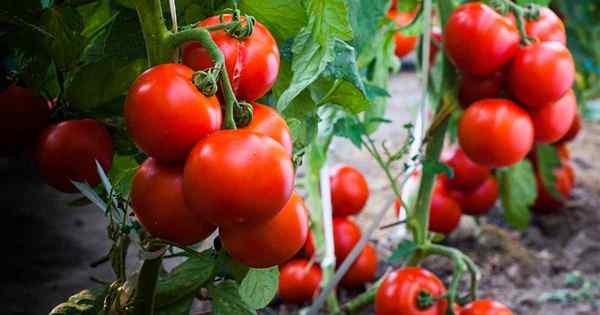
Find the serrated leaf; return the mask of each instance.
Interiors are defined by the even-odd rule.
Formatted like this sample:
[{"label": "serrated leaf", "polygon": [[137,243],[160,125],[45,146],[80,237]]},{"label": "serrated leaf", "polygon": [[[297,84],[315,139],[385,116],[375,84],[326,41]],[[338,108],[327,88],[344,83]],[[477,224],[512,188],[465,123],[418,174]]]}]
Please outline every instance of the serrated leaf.
[{"label": "serrated leaf", "polygon": [[49,315],[97,315],[102,309],[105,296],[107,292],[107,288],[97,288],[93,289],[86,289],[72,296],[64,303],[59,304],[50,311]]},{"label": "serrated leaf", "polygon": [[564,198],[557,189],[556,184],[556,177],[554,173],[557,168],[561,167],[561,161],[558,152],[554,146],[547,144],[536,144],[537,167],[538,173],[544,187],[552,196],[558,200],[563,200]]},{"label": "serrated leaf", "polygon": [[389,260],[391,263],[395,263],[406,260],[412,256],[416,250],[417,246],[415,242],[410,240],[404,240],[398,244],[397,248],[393,251],[391,256],[390,256]]},{"label": "serrated leaf", "polygon": [[308,18],[301,1],[277,0],[263,1],[265,0],[240,0],[238,5],[242,13],[251,15],[267,27],[279,43],[293,37],[298,31],[307,24]]},{"label": "serrated leaf", "polygon": [[359,54],[363,49],[369,45],[373,38],[373,34],[377,33],[379,29],[381,19],[386,13],[389,6],[389,0],[359,0],[355,1],[348,1],[350,23],[354,34],[352,44],[356,49]]},{"label": "serrated leaf", "polygon": [[256,311],[242,300],[238,292],[239,288],[236,282],[232,280],[226,280],[215,285],[208,286],[208,290],[213,302],[212,313],[214,315],[229,315],[233,314],[240,315],[256,315]]},{"label": "serrated leaf", "polygon": [[274,267],[263,269],[250,268],[246,275],[240,284],[238,292],[241,298],[247,305],[256,309],[265,308],[271,301],[277,292],[278,284],[279,271],[277,266]]},{"label": "serrated leaf", "polygon": [[532,165],[529,161],[525,160],[513,165],[509,168],[499,169],[497,173],[498,182],[500,185],[500,196],[502,205],[505,211],[505,219],[509,225],[516,229],[521,230],[525,229],[529,224],[531,215],[529,208],[535,200],[537,194],[536,187],[535,177]]},{"label": "serrated leaf", "polygon": [[362,146],[362,137],[367,133],[366,127],[356,116],[348,115],[338,120],[334,124],[334,131],[335,135],[341,137],[349,139],[359,150]]},{"label": "serrated leaf", "polygon": [[52,36],[52,38],[44,37],[44,44],[49,54],[53,59],[59,69],[65,70],[70,68],[78,61],[84,47],[85,40],[81,33],[84,27],[82,19],[78,11],[71,7],[66,6],[62,7],[53,7],[45,10],[40,18],[40,26]]}]

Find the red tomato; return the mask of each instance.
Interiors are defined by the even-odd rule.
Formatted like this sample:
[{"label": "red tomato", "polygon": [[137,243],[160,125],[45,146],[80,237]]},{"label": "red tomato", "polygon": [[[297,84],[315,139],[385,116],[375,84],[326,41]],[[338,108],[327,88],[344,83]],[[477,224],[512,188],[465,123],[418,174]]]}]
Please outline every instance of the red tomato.
[{"label": "red tomato", "polygon": [[161,164],[155,159],[149,157],[140,167],[133,178],[131,190],[131,201],[134,212],[139,221],[151,235],[184,245],[194,244],[206,238],[215,230],[216,226],[209,224],[201,217],[191,211],[185,204],[183,194],[183,166],[176,164]]},{"label": "red tomato", "polygon": [[430,207],[429,226],[430,231],[442,234],[449,234],[458,226],[462,213],[459,203],[444,189],[442,185],[435,185],[440,188],[434,188],[432,194]]},{"label": "red tomato", "polygon": [[511,101],[504,99],[486,99],[474,103],[464,112],[459,122],[458,133],[458,138],[460,145],[470,159],[477,163],[491,167],[500,167],[512,165],[525,157],[532,148],[534,141],[534,130],[532,120],[527,112]]},{"label": "red tomato", "polygon": [[567,43],[565,26],[560,18],[550,9],[546,7],[540,7],[540,15],[538,20],[527,20],[525,26],[527,34],[543,42],[553,41],[558,42],[564,45]]},{"label": "red tomato", "polygon": [[494,205],[499,195],[499,189],[496,181],[494,177],[490,175],[480,186],[467,190],[454,190],[450,191],[450,195],[458,201],[463,213],[470,215],[481,215],[487,213]]},{"label": "red tomato", "polygon": [[38,166],[42,175],[46,178],[49,185],[63,192],[71,193],[80,191],[70,181],[86,182],[92,186],[98,185],[100,181],[95,161],[97,160],[106,172],[110,169],[113,153],[112,141],[108,132],[104,126],[95,120],[91,119],[65,121],[48,127],[41,135],[37,146],[37,156]]},{"label": "red tomato", "polygon": [[574,186],[576,181],[576,174],[571,162],[570,161],[562,160],[562,164],[565,171],[566,172],[571,184],[571,186]]},{"label": "red tomato", "polygon": [[[546,189],[541,180],[539,174],[536,174],[536,180],[538,195],[533,206],[535,211],[541,213],[551,213],[562,208],[564,205],[564,201],[556,198]],[[565,200],[569,197],[574,184],[574,173],[572,167],[564,163],[562,166],[554,170],[555,180],[555,187]]]},{"label": "red tomato", "polygon": [[357,214],[362,210],[366,203],[369,195],[368,185],[362,173],[352,166],[345,165],[341,165],[333,169],[330,178],[332,208],[334,216],[345,216]]},{"label": "red tomato", "polygon": [[[256,21],[251,35],[241,41],[231,36],[223,30],[211,32],[211,36],[215,43],[223,53],[228,74],[236,96],[241,100],[253,101],[265,95],[271,88],[276,80],[279,68],[280,58],[278,47],[276,42],[267,28],[261,22]],[[183,63],[195,70],[204,70],[214,66],[213,61],[208,51],[197,42],[187,43],[183,50]],[[212,16],[198,23],[201,28],[221,23],[220,16]],[[224,14],[224,22],[230,22],[232,18],[231,14]]]},{"label": "red tomato", "polygon": [[315,253],[314,242],[313,238],[312,233],[309,232],[308,235],[306,242],[304,246],[304,250],[306,254],[308,257],[312,257],[314,254]]},{"label": "red tomato", "polygon": [[576,97],[572,90],[569,90],[561,99],[546,105],[538,109],[533,109],[530,113],[533,123],[535,131],[535,139],[541,143],[551,143],[556,142],[566,135],[572,125],[576,115],[577,110]]},{"label": "red tomato", "polygon": [[462,108],[466,109],[470,105],[476,101],[489,98],[498,98],[501,94],[504,86],[505,76],[503,72],[498,72],[488,77],[477,77],[466,75],[463,77],[460,83],[459,93],[458,97]]},{"label": "red tomato", "polygon": [[571,156],[571,153],[569,148],[568,147],[565,143],[560,143],[562,144],[558,144],[554,145],[557,151],[561,160],[561,161],[568,160],[566,161],[570,160]]},{"label": "red tomato", "polygon": [[222,120],[221,108],[217,98],[204,96],[192,82],[193,71],[188,67],[177,64],[162,64],[154,67],[141,74],[131,86],[125,104],[124,112],[129,133],[137,145],[149,155],[163,162],[176,162],[185,160],[193,146],[201,139],[220,128]]},{"label": "red tomato", "polygon": [[397,7],[397,0],[392,0],[390,6],[390,10],[395,10]]},{"label": "red tomato", "polygon": [[506,18],[499,14],[491,8],[479,2],[462,4],[452,13],[445,27],[444,36],[444,46],[452,62],[464,73],[475,76],[488,76],[498,71],[506,65],[516,53],[519,47],[519,34],[517,28]]},{"label": "red tomato", "polygon": [[26,147],[34,144],[40,134],[48,124],[49,116],[49,107],[46,101],[42,97],[34,95],[31,90],[12,84],[5,90],[0,92],[0,156],[5,155],[9,155],[21,151]]},{"label": "red tomato", "polygon": [[431,30],[430,55],[430,59],[429,57],[430,65],[431,65],[435,62],[438,51],[442,44],[442,34],[440,29],[436,27]]},{"label": "red tomato", "polygon": [[409,267],[401,269],[395,270],[385,277],[383,281],[377,290],[375,300],[375,311],[376,315],[437,315],[445,314],[446,305],[445,300],[441,300],[428,308],[424,309],[418,306],[418,297],[421,292],[424,291],[430,294],[435,298],[440,298],[446,293],[446,289],[440,279],[432,273],[424,269],[416,267]]},{"label": "red tomato", "polygon": [[256,224],[248,224],[234,225],[220,228],[219,232],[224,246],[232,257],[248,266],[255,268],[265,268],[280,264],[290,259],[300,250],[307,240],[308,230],[308,219],[302,198],[294,192],[291,198],[279,213],[269,220]]},{"label": "red tomato", "polygon": [[253,118],[249,125],[247,125],[244,129],[268,136],[272,138],[281,144],[291,156],[292,154],[292,140],[289,128],[282,116],[275,110],[268,106],[256,103],[253,103]]},{"label": "red tomato", "polygon": [[322,277],[322,273],[320,268],[317,263],[310,265],[310,261],[303,259],[295,259],[288,262],[284,265],[280,267],[278,295],[284,302],[298,304],[309,302],[319,292],[319,288]]},{"label": "red tomato", "polygon": [[335,217],[333,220],[333,232],[335,251],[336,260],[339,264],[344,260],[361,238],[361,232],[359,226],[350,219],[346,218]]},{"label": "red tomato", "polygon": [[[414,50],[416,46],[417,42],[417,36],[411,35],[406,35],[396,31],[395,36],[395,53],[398,58],[404,57]],[[393,10],[388,12],[388,16],[391,20],[395,21],[397,27],[403,27],[411,23],[414,18],[416,14],[407,12],[400,12]]]},{"label": "red tomato", "polygon": [[212,223],[221,226],[244,223],[249,224],[261,222],[273,217],[282,209],[291,196],[294,186],[294,170],[289,154],[279,143],[269,137],[245,130],[221,130],[208,136],[194,146],[186,162],[184,172],[184,195],[188,206]]},{"label": "red tomato", "polygon": [[365,284],[374,280],[377,268],[377,256],[376,251],[370,243],[367,243],[360,254],[348,270],[340,282],[342,286],[349,288],[354,288],[362,286]]},{"label": "red tomato", "polygon": [[576,113],[576,114],[572,123],[568,131],[559,141],[559,143],[571,142],[572,141],[576,138],[580,131],[582,127],[582,121],[581,117],[579,113]]},{"label": "red tomato", "polygon": [[545,106],[547,104],[556,101],[562,97],[570,90],[575,78],[575,65],[572,57],[568,49],[562,44],[555,42],[542,42],[520,48],[518,53],[514,57],[509,70],[508,82],[510,93],[520,102],[525,106],[533,108]]},{"label": "red tomato", "polygon": [[458,145],[451,153],[442,158],[442,162],[448,165],[453,171],[454,175],[450,180],[446,174],[441,175],[446,178],[445,183],[449,189],[471,189],[480,186],[489,176],[491,172],[490,168],[478,164],[472,161]]},{"label": "red tomato", "polygon": [[512,311],[509,308],[502,304],[491,300],[476,300],[469,304],[464,307],[459,315],[513,315]]}]

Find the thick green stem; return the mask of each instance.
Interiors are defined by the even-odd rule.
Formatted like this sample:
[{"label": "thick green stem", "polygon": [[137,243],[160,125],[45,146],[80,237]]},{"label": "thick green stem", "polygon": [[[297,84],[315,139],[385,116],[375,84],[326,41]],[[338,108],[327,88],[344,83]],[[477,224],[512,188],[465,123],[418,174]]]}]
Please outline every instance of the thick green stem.
[{"label": "thick green stem", "polygon": [[350,314],[353,314],[359,311],[372,302],[375,298],[376,292],[380,285],[383,281],[384,277],[382,277],[374,284],[361,294],[346,303],[340,308],[340,312],[335,313],[336,315],[342,312]]},{"label": "thick green stem", "polygon": [[156,287],[158,280],[158,275],[162,265],[162,254],[160,257],[153,259],[145,259],[140,271],[131,314],[134,315],[150,315],[154,314]]},{"label": "thick green stem", "polygon": [[154,66],[168,61],[174,52],[174,49],[165,44],[170,34],[164,22],[164,20],[160,0],[136,0],[136,8],[140,22],[145,42],[149,66]]}]

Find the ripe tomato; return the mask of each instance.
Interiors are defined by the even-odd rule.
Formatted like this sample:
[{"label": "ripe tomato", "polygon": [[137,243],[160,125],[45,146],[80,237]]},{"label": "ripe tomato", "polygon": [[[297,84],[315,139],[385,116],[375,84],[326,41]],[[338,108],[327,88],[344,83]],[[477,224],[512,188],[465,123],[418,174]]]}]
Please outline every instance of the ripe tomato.
[{"label": "ripe tomato", "polygon": [[335,251],[336,260],[339,264],[344,260],[361,238],[361,232],[359,226],[354,222],[348,218],[333,217],[333,232]]},{"label": "ripe tomato", "polygon": [[577,110],[576,97],[572,90],[569,90],[561,99],[546,105],[538,109],[533,109],[530,113],[535,131],[535,139],[541,143],[551,143],[556,142],[566,135],[572,125],[576,115]]},{"label": "ripe tomato", "polygon": [[547,104],[556,101],[562,97],[570,90],[575,78],[575,67],[573,59],[568,49],[562,44],[555,42],[541,42],[520,48],[518,52],[513,59],[509,70],[508,81],[510,93],[525,106],[533,108],[545,106]]},{"label": "ripe tomato", "polygon": [[46,101],[42,97],[34,95],[31,90],[12,84],[5,90],[0,92],[0,156],[16,153],[22,150],[27,146],[35,144],[38,136],[48,124],[49,116],[49,107]]},{"label": "ripe tomato", "polygon": [[[395,36],[395,53],[398,58],[404,57],[414,50],[416,46],[417,42],[417,35],[406,35],[396,31]],[[402,27],[408,25],[415,17],[416,13],[403,12],[399,12],[394,10],[388,11],[388,18],[395,21],[397,27]]]},{"label": "ripe tomato", "polygon": [[538,20],[527,20],[525,25],[526,33],[530,36],[543,42],[554,41],[566,45],[566,32],[565,27],[561,19],[550,9],[546,7],[540,7],[540,15]]},{"label": "ripe tomato", "polygon": [[308,235],[306,242],[304,246],[304,250],[307,257],[312,257],[314,254],[315,253],[314,242],[313,238],[312,233],[309,232]]},{"label": "ripe tomato", "polygon": [[215,230],[216,226],[210,224],[201,217],[191,211],[185,204],[183,194],[183,166],[176,164],[161,164],[155,159],[149,157],[140,167],[134,175],[131,190],[131,201],[134,212],[139,221],[151,235],[184,245],[194,244],[206,238]]},{"label": "ripe tomato", "polygon": [[220,128],[222,120],[221,108],[216,97],[205,97],[192,82],[193,71],[188,67],[177,64],[163,64],[154,67],[141,74],[131,86],[125,103],[124,112],[129,132],[135,143],[149,155],[163,162],[173,162],[184,161],[193,146],[201,139]]},{"label": "ripe tomato", "polygon": [[476,101],[488,98],[497,98],[501,95],[505,81],[505,75],[501,72],[497,72],[488,77],[477,77],[465,75],[460,82],[459,94],[458,96],[460,104],[464,109]]},{"label": "ripe tomato", "polygon": [[467,190],[451,190],[450,195],[458,201],[463,213],[470,215],[481,215],[487,213],[494,205],[499,195],[499,189],[496,181],[494,177],[490,175],[480,186]]},{"label": "ripe tomato", "polygon": [[577,112],[571,125],[568,131],[558,142],[561,143],[570,142],[574,140],[576,138],[580,131],[582,127],[582,120],[580,114]]},{"label": "ripe tomato", "polygon": [[[533,208],[536,212],[543,213],[551,213],[562,208],[564,205],[564,201],[554,197],[544,186],[540,177],[539,174],[536,174],[536,181],[538,194],[533,206]],[[560,167],[554,170],[555,180],[555,187],[565,200],[569,197],[574,184],[574,173],[572,167],[568,164],[563,163]]]},{"label": "ripe tomato", "polygon": [[232,224],[254,224],[271,218],[281,210],[290,198],[294,187],[294,171],[290,156],[281,145],[269,137],[245,130],[222,130],[211,134],[195,145],[186,162],[184,170],[184,194],[186,202],[191,209],[204,217],[208,221],[221,227]]},{"label": "ripe tomato", "polygon": [[571,156],[571,154],[570,150],[566,144],[565,143],[562,143],[554,145],[558,153],[561,160],[562,161],[566,161],[570,160]]},{"label": "ripe tomato", "polygon": [[[265,95],[271,88],[276,80],[279,68],[280,58],[278,47],[276,42],[267,28],[261,22],[256,21],[251,35],[241,41],[231,36],[223,30],[211,32],[211,37],[224,55],[226,68],[236,96],[241,100],[253,101]],[[183,50],[183,63],[195,70],[205,70],[215,65],[208,51],[195,41],[186,45]],[[221,23],[220,16],[212,16],[198,23],[201,28]],[[224,14],[224,22],[230,22],[232,18],[231,14]]]},{"label": "ripe tomato", "polygon": [[436,59],[439,49],[442,45],[442,35],[441,31],[438,27],[434,27],[431,31],[430,53],[429,61],[432,66]]},{"label": "ripe tomato", "polygon": [[488,76],[498,71],[506,65],[516,53],[519,47],[519,34],[517,28],[506,18],[499,14],[491,8],[479,2],[462,4],[452,13],[445,27],[444,36],[444,46],[452,62],[464,73],[475,76]]},{"label": "ripe tomato", "polygon": [[357,214],[362,210],[368,198],[369,192],[367,183],[362,173],[352,166],[346,165],[341,165],[333,169],[330,178],[332,208],[334,216],[345,216]]},{"label": "ripe tomato", "polygon": [[449,234],[458,226],[462,213],[459,203],[446,191],[442,184],[437,184],[432,193],[430,208],[429,225],[430,231],[442,234]]},{"label": "ripe tomato", "polygon": [[256,103],[253,103],[253,117],[251,122],[244,129],[268,136],[281,144],[291,156],[292,154],[292,140],[289,128],[282,116],[275,110],[268,106]]},{"label": "ripe tomato", "polygon": [[427,270],[416,267],[410,267],[396,270],[387,275],[377,290],[375,300],[375,313],[378,315],[438,315],[445,314],[446,305],[445,300],[441,300],[429,307],[424,309],[418,305],[418,297],[421,292],[424,291],[430,294],[435,298],[440,298],[446,293],[446,289],[440,279],[432,273]]},{"label": "ripe tomato", "polygon": [[308,216],[302,198],[294,192],[290,199],[279,213],[269,220],[256,224],[245,224],[226,226],[220,228],[219,232],[224,246],[231,256],[246,265],[255,268],[264,268],[274,266],[289,260],[300,250],[307,240],[308,230]]},{"label": "ripe tomato", "polygon": [[512,311],[509,308],[502,304],[491,300],[476,300],[469,304],[464,307],[459,315],[513,315]]},{"label": "ripe tomato", "polygon": [[490,168],[478,164],[472,161],[458,145],[457,147],[450,152],[444,154],[441,161],[452,168],[454,175],[451,179],[445,174],[441,175],[447,179],[445,183],[449,189],[470,189],[475,188],[482,184],[489,176],[491,172]]},{"label": "ripe tomato", "polygon": [[464,112],[459,122],[458,133],[458,138],[460,145],[470,159],[477,163],[491,167],[500,167],[512,165],[525,157],[532,147],[534,142],[534,130],[532,120],[527,112],[511,101],[504,99],[486,99],[474,103]]},{"label": "ripe tomato", "polygon": [[49,185],[61,191],[69,193],[80,191],[70,181],[86,182],[92,186],[96,186],[100,181],[95,161],[96,159],[107,173],[110,168],[113,154],[112,142],[108,132],[104,126],[95,120],[91,119],[65,121],[48,127],[41,135],[37,147],[37,161],[41,174],[46,178]]},{"label": "ripe tomato", "polygon": [[280,267],[278,293],[279,296],[284,302],[289,303],[301,304],[310,301],[319,292],[319,288],[322,277],[322,273],[318,264],[311,264],[308,260],[302,259],[294,259]]},{"label": "ripe tomato", "polygon": [[574,186],[575,184],[576,178],[576,174],[571,162],[571,161],[566,160],[562,160],[562,164],[565,171],[566,172],[571,184],[571,186]]},{"label": "ripe tomato", "polygon": [[390,10],[395,10],[397,7],[397,0],[392,0],[390,6]]},{"label": "ripe tomato", "polygon": [[375,278],[377,267],[377,258],[376,251],[371,243],[367,243],[360,254],[348,270],[340,282],[342,286],[349,288],[354,288],[359,287],[371,281]]}]

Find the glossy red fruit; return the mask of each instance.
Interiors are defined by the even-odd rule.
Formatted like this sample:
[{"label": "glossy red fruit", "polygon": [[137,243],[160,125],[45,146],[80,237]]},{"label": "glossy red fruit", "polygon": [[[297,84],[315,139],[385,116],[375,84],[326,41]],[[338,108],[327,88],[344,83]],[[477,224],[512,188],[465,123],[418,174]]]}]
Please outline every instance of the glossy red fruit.
[{"label": "glossy red fruit", "polygon": [[488,76],[498,71],[506,65],[516,53],[519,47],[519,34],[517,28],[506,18],[499,14],[491,8],[479,2],[462,4],[450,16],[444,31],[444,46],[452,62],[464,73],[475,76]]},{"label": "glossy red fruit", "polygon": [[555,42],[541,42],[520,48],[518,53],[514,57],[509,70],[508,81],[510,93],[520,102],[527,107],[534,108],[541,107],[558,100],[562,97],[570,90],[575,78],[575,65],[572,57],[568,49],[562,44]]},{"label": "glossy red fruit", "polygon": [[544,42],[552,41],[562,43],[560,44],[566,45],[567,39],[565,27],[562,21],[550,8],[544,7],[540,7],[540,17],[536,20],[527,20],[525,26],[527,34],[532,37]]},{"label": "glossy red fruit", "polygon": [[551,213],[561,209],[564,205],[564,201],[569,197],[574,184],[574,172],[570,165],[563,164],[562,166],[554,170],[555,180],[555,187],[563,198],[563,201],[554,196],[547,190],[543,184],[539,174],[536,174],[536,181],[538,194],[533,206],[535,211],[541,213]]},{"label": "glossy red fruit", "polygon": [[397,7],[397,0],[392,0],[390,6],[390,10],[395,10]]},{"label": "glossy red fruit", "polygon": [[561,160],[562,161],[567,161],[571,159],[571,153],[566,143],[559,143],[561,144],[556,144],[554,145],[558,153]]},{"label": "glossy red fruit", "polygon": [[563,160],[562,161],[562,165],[565,171],[566,172],[571,184],[571,186],[574,186],[576,181],[576,174],[573,166],[571,161]]},{"label": "glossy red fruit", "polygon": [[208,223],[201,217],[191,211],[184,202],[183,191],[183,166],[178,164],[161,164],[155,159],[149,157],[140,167],[134,175],[131,190],[131,200],[134,213],[140,222],[151,235],[183,245],[190,245],[207,238],[217,227]]},{"label": "glossy red fruit", "polygon": [[457,200],[464,214],[473,215],[482,215],[488,212],[494,205],[499,196],[499,188],[494,177],[490,175],[482,184],[477,187],[467,190],[454,190],[450,191],[450,195]]},{"label": "glossy red fruit", "polygon": [[192,147],[201,139],[220,128],[222,120],[220,104],[216,97],[205,97],[192,82],[193,71],[184,65],[176,64],[162,64],[149,69],[138,77],[131,86],[125,103],[124,112],[128,130],[135,143],[150,156],[156,158],[162,162],[178,162],[186,159]]},{"label": "glossy red fruit", "polygon": [[[275,83],[279,69],[280,57],[277,43],[267,28],[258,21],[256,21],[251,35],[241,41],[231,36],[223,30],[211,32],[211,37],[224,55],[227,71],[235,93],[239,100],[253,101],[265,95]],[[204,70],[213,66],[213,61],[208,51],[197,42],[187,43],[183,50],[183,63],[195,70]],[[198,23],[199,27],[207,27],[221,23],[220,16],[212,16]],[[231,22],[232,14],[226,14],[222,16],[224,22]],[[240,19],[244,22],[244,16]]]},{"label": "glossy red fruit", "polygon": [[281,264],[293,257],[302,247],[306,243],[308,232],[308,219],[302,198],[294,192],[290,199],[280,212],[267,221],[256,224],[244,224],[221,227],[219,232],[223,245],[232,257],[246,265],[255,268],[265,268]]},{"label": "glossy red fruit", "polygon": [[[395,32],[395,53],[398,58],[402,58],[412,52],[416,46],[418,37],[415,35],[406,35],[400,32]],[[416,13],[402,12],[393,10],[388,12],[388,17],[395,22],[398,28],[408,25],[415,17]]]},{"label": "glossy red fruit", "polygon": [[440,279],[432,273],[424,269],[416,267],[410,267],[396,270],[387,275],[377,290],[375,300],[375,315],[441,315],[445,312],[447,303],[443,299],[426,308],[422,308],[418,303],[418,298],[421,292],[427,292],[435,298],[440,298],[446,293],[446,289]]},{"label": "glossy red fruit", "polygon": [[311,301],[313,297],[319,292],[319,288],[322,277],[322,273],[318,264],[312,264],[312,267],[309,261],[304,259],[294,259],[280,267],[278,294],[281,299],[287,303],[299,304]]},{"label": "glossy red fruit", "polygon": [[558,141],[567,134],[572,125],[576,115],[577,111],[576,97],[572,90],[570,90],[559,100],[546,105],[538,109],[531,110],[530,113],[533,123],[535,131],[535,139],[541,143],[553,143]]},{"label": "glossy red fruit", "polygon": [[244,129],[268,136],[281,144],[291,156],[292,154],[292,140],[289,128],[282,116],[274,109],[268,106],[256,103],[253,103],[253,117],[251,122]]},{"label": "glossy red fruit", "polygon": [[577,112],[572,123],[568,131],[558,142],[560,143],[564,143],[573,141],[577,136],[580,132],[582,127],[582,119],[580,114],[578,113]]},{"label": "glossy red fruit", "polygon": [[439,50],[442,46],[442,34],[440,29],[436,27],[432,29],[431,34],[430,51],[430,55],[429,59],[431,66],[435,61]]},{"label": "glossy red fruit", "polygon": [[281,210],[290,198],[294,187],[294,169],[288,152],[277,142],[269,137],[245,130],[221,130],[206,137],[195,146],[187,159],[184,170],[184,194],[186,202],[191,209],[204,217],[208,221],[221,227],[234,224],[254,224],[271,218]]},{"label": "glossy red fruit", "polygon": [[48,124],[49,118],[49,107],[47,102],[41,97],[33,94],[31,90],[14,84],[9,86],[6,90],[0,92],[0,156],[13,154],[21,151],[26,147],[35,144],[39,135]]},{"label": "glossy red fruit", "polygon": [[486,99],[474,103],[464,112],[459,122],[458,133],[458,138],[460,145],[470,159],[479,164],[491,167],[502,167],[511,165],[523,159],[532,148],[534,141],[534,130],[532,121],[528,113],[516,104],[506,99]]},{"label": "glossy red fruit", "polygon": [[362,210],[366,203],[369,195],[369,190],[366,180],[360,171],[353,167],[348,165],[340,165],[333,169],[330,177],[331,197],[332,208],[334,216],[345,216],[357,214]]},{"label": "glossy red fruit", "polygon": [[91,119],[65,121],[48,127],[42,134],[37,145],[37,162],[41,173],[46,179],[49,185],[63,192],[71,193],[80,191],[70,181],[86,182],[92,187],[98,185],[100,181],[95,161],[97,160],[106,172],[110,169],[113,153],[112,141],[108,132],[104,126],[95,120]]},{"label": "glossy red fruit", "polygon": [[348,218],[335,217],[333,220],[333,232],[335,251],[336,260],[339,264],[344,260],[361,238],[361,232],[359,226],[355,222]]},{"label": "glossy red fruit", "polygon": [[314,242],[313,238],[312,233],[309,232],[308,235],[306,242],[304,246],[304,250],[307,257],[312,257],[314,254],[315,253]]},{"label": "glossy red fruit", "polygon": [[489,98],[497,98],[501,95],[505,81],[505,75],[501,72],[497,72],[487,77],[477,77],[465,75],[461,80],[459,90],[459,101],[462,108],[466,109],[468,106],[477,101]]},{"label": "glossy red fruit", "polygon": [[435,188],[432,194],[430,207],[429,226],[430,231],[442,234],[449,234],[458,226],[462,213],[459,203],[441,186],[437,186],[441,188]]},{"label": "glossy red fruit", "polygon": [[471,189],[479,186],[489,177],[491,172],[490,168],[476,163],[471,160],[459,146],[457,146],[448,154],[443,155],[442,162],[449,166],[453,171],[453,177],[448,179],[446,174],[442,175],[447,178],[446,184],[449,189]]},{"label": "glossy red fruit", "polygon": [[374,280],[377,268],[377,256],[376,251],[372,244],[367,243],[359,255],[341,280],[341,285],[347,288],[354,288],[363,286],[365,284]]},{"label": "glossy red fruit", "polygon": [[512,311],[509,308],[502,304],[491,300],[476,300],[469,304],[464,307],[459,315],[513,315]]}]

